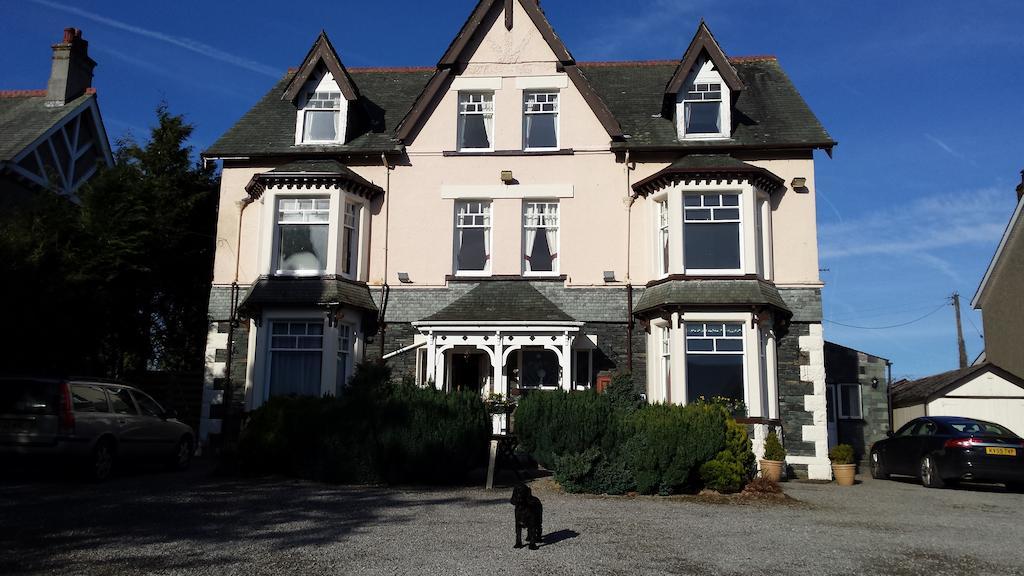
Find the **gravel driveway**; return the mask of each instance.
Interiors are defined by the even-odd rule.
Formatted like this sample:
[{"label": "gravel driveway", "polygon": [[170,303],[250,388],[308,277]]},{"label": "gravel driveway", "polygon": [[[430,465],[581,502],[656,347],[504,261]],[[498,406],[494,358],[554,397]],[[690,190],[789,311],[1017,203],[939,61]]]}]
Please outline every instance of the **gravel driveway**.
[{"label": "gravel driveway", "polygon": [[513,550],[512,513],[507,489],[490,492],[475,488],[410,490],[326,486],[290,480],[239,480],[216,478],[201,464],[184,474],[135,474],[100,486],[34,483],[13,477],[0,480],[0,574],[389,574],[858,574],[915,575],[1024,574],[1022,496],[995,489],[928,490],[909,482],[867,480],[852,488],[791,482],[784,485],[798,504],[715,504],[689,499],[583,497],[559,494],[537,487],[545,507],[545,532],[551,542],[537,551]]}]

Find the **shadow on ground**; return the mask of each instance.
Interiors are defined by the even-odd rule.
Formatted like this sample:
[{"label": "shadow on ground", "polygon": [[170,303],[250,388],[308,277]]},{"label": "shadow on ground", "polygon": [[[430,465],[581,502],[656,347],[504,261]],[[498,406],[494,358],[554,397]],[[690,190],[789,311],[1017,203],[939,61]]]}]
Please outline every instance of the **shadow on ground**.
[{"label": "shadow on ground", "polygon": [[[192,470],[182,473],[161,473],[148,470],[131,471],[103,484],[85,484],[70,480],[53,480],[30,470],[0,474],[0,574],[27,572],[121,573],[121,569],[137,573],[212,567],[239,563],[243,559],[230,555],[189,554],[189,543],[215,545],[243,540],[280,552],[279,558],[288,558],[288,552],[301,547],[344,541],[347,536],[371,524],[407,522],[417,507],[454,504],[479,506],[507,504],[507,496],[485,501],[472,501],[450,496],[430,498],[431,490],[421,490],[417,498],[403,498],[403,492],[385,488],[328,486],[288,479],[238,479],[213,476],[211,463],[197,461]],[[180,542],[173,553],[153,556],[133,556],[132,549],[168,542]],[[65,564],[69,556],[75,557],[75,566]],[[110,547],[122,548],[112,556]]]}]

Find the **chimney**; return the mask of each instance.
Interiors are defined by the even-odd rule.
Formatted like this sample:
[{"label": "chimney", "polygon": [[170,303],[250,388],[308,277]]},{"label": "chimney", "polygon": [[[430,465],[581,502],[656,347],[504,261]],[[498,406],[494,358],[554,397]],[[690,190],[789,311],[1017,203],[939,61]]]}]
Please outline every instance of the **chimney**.
[{"label": "chimney", "polygon": [[1021,172],[1022,181],[1020,185],[1018,185],[1016,189],[1018,202],[1024,197],[1024,169]]},{"label": "chimney", "polygon": [[62,43],[53,45],[53,56],[51,73],[48,84],[46,105],[53,107],[62,106],[85,93],[87,89],[91,87],[93,75],[93,70],[97,63],[88,56],[88,42],[82,38],[81,30],[74,28],[65,28]]}]

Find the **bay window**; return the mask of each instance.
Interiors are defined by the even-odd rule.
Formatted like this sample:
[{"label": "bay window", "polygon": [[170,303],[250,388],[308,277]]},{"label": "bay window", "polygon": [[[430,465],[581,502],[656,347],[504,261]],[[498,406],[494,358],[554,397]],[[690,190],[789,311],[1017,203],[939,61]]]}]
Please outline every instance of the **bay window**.
[{"label": "bay window", "polygon": [[559,204],[555,202],[525,202],[524,207],[524,222],[523,226],[524,236],[524,273],[541,275],[558,273],[558,250]]},{"label": "bay window", "polygon": [[523,147],[527,150],[552,150],[558,148],[558,131],[559,97],[558,92],[525,92],[524,97],[524,126],[523,130],[524,140]]},{"label": "bay window", "polygon": [[708,399],[722,397],[745,402],[744,331],[744,324],[736,322],[685,322],[686,356],[686,377],[687,403],[698,402],[701,398]]},{"label": "bay window", "polygon": [[321,385],[324,335],[323,320],[309,321],[275,321],[270,322],[269,367],[269,396],[321,396]]},{"label": "bay window", "polygon": [[741,219],[740,194],[686,194],[684,198],[683,238],[684,246],[684,265],[687,270],[741,271],[742,253]]},{"label": "bay window", "polygon": [[668,199],[657,202],[658,218],[658,241],[657,260],[659,267],[659,275],[665,275],[669,274],[670,268],[670,229]]},{"label": "bay window", "polygon": [[350,325],[339,323],[337,327],[338,333],[337,364],[337,376],[336,394],[340,394],[352,372],[353,360],[353,331]]},{"label": "bay window", "polygon": [[494,92],[465,92],[459,94],[458,141],[458,149],[462,151],[483,150],[493,150],[494,144]]},{"label": "bay window", "polygon": [[658,328],[660,344],[660,378],[664,391],[665,402],[671,402],[671,388],[672,384],[671,377],[672,368],[671,339],[671,328],[667,326],[661,326]]},{"label": "bay window", "polygon": [[278,274],[314,274],[323,273],[327,270],[330,211],[330,198],[279,198],[277,202],[276,235],[277,251],[275,265],[275,269]]},{"label": "bay window", "polygon": [[457,274],[486,274],[490,272],[491,236],[491,205],[489,201],[461,201],[456,203],[455,228],[455,269]]}]

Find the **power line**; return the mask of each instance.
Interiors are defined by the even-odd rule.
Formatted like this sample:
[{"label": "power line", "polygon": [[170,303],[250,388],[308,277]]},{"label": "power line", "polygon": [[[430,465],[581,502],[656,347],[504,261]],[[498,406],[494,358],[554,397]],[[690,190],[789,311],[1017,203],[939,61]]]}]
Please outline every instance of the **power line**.
[{"label": "power line", "polygon": [[984,337],[982,333],[973,322],[970,317],[969,315],[965,316],[965,317],[970,325],[971,325],[977,333],[979,337],[979,338],[984,339]]},{"label": "power line", "polygon": [[[891,309],[894,307],[890,307],[889,311],[869,314],[857,314],[856,319],[875,318],[883,316],[891,316],[897,314],[916,312],[927,310],[931,310],[936,305],[934,302],[927,305],[908,308]],[[841,317],[839,322],[855,319],[852,317]],[[870,312],[869,308],[863,312]]]},{"label": "power line", "polygon": [[898,324],[887,326],[883,326],[869,327],[846,324],[826,319],[825,322],[848,328],[870,330],[879,330],[897,328],[916,323],[933,315],[946,306],[947,304],[943,303],[925,315],[910,321]]}]

